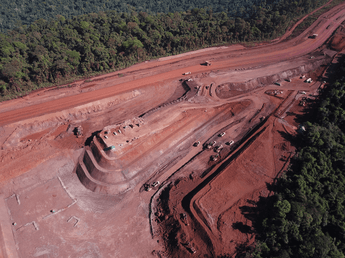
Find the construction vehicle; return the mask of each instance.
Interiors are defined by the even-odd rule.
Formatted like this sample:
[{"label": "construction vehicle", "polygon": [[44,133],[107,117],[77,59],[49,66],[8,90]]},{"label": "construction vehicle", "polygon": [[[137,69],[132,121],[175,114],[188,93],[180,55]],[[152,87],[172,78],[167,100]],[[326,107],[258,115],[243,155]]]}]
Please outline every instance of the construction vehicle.
[{"label": "construction vehicle", "polygon": [[303,82],[310,83],[312,82],[312,79],[310,78],[307,79]]},{"label": "construction vehicle", "polygon": [[280,86],[282,85],[278,82],[276,82],[273,84]]},{"label": "construction vehicle", "polygon": [[219,137],[222,137],[227,133],[223,132],[219,134]]},{"label": "construction vehicle", "polygon": [[78,138],[82,136],[83,136],[83,130],[82,126],[79,126],[74,129],[75,134],[77,137]]},{"label": "construction vehicle", "polygon": [[152,187],[148,184],[144,184],[144,187],[145,191],[151,191],[152,189]]},{"label": "construction vehicle", "polygon": [[151,184],[152,188],[153,188],[159,185],[159,183],[161,182],[158,181],[154,182]]},{"label": "construction vehicle", "polygon": [[190,72],[187,72],[183,73],[183,75],[188,75],[192,73]]},{"label": "construction vehicle", "polygon": [[214,142],[211,142],[208,144],[206,146],[207,149],[211,149],[216,143],[216,141],[212,141]]},{"label": "construction vehicle", "polygon": [[187,215],[185,213],[181,213],[180,216],[181,221],[187,226],[190,224],[188,224]]},{"label": "construction vehicle", "polygon": [[314,34],[311,36],[309,37],[314,39],[319,36],[318,35],[318,34]]},{"label": "construction vehicle", "polygon": [[209,61],[204,61],[206,62],[202,63],[202,65],[209,66],[211,66],[211,62]]},{"label": "construction vehicle", "polygon": [[211,157],[212,162],[213,161],[217,161],[219,158],[219,154],[217,154],[212,156]]},{"label": "construction vehicle", "polygon": [[107,147],[103,149],[104,151],[115,150],[115,146],[112,145],[112,146]]},{"label": "construction vehicle", "polygon": [[195,248],[193,247],[189,247],[187,246],[186,248],[190,253],[195,254],[196,252]]},{"label": "construction vehicle", "polygon": [[201,141],[198,141],[194,143],[193,146],[195,147],[199,146],[200,142]]},{"label": "construction vehicle", "polygon": [[225,144],[232,146],[231,145],[235,142],[233,140],[230,141]]},{"label": "construction vehicle", "polygon": [[193,245],[189,242],[185,243],[182,243],[182,244],[191,254],[195,254],[196,252],[195,247],[194,249]]},{"label": "construction vehicle", "polygon": [[224,147],[221,145],[215,147],[215,152],[219,153],[222,149]]},{"label": "construction vehicle", "polygon": [[300,78],[301,79],[305,78],[305,75],[301,75]]}]

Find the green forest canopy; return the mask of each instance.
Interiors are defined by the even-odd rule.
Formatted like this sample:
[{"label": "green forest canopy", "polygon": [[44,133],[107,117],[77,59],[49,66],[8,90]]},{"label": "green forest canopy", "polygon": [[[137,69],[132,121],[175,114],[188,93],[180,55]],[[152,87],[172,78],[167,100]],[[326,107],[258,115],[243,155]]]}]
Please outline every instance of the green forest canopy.
[{"label": "green forest canopy", "polygon": [[[21,24],[28,25],[37,20],[42,18],[47,20],[54,19],[57,15],[61,15],[67,18],[71,18],[74,16],[102,11],[115,10],[118,12],[129,12],[133,10],[140,12],[146,12],[151,14],[158,13],[181,12],[197,8],[212,8],[213,12],[220,12],[224,11],[228,13],[232,16],[247,17],[253,6],[261,6],[266,8],[266,1],[262,0],[217,0],[213,1],[199,0],[168,0],[128,0],[124,1],[116,0],[31,0],[2,0],[0,6],[0,32],[5,32],[9,29],[12,29]],[[271,4],[272,0],[268,0],[267,3]]]},{"label": "green forest canopy", "polygon": [[19,26],[5,34],[0,34],[0,101],[22,95],[38,88],[53,84],[59,84],[78,77],[118,70],[138,62],[168,55],[177,54],[218,44],[257,41],[261,41],[274,38],[285,32],[292,20],[325,3],[328,0],[299,0],[299,2],[291,0],[285,0],[266,8],[253,6],[251,15],[247,18],[234,18],[225,12],[215,13],[210,9],[197,8],[184,12],[150,14],[143,12],[120,13],[115,11],[110,11],[80,15],[67,20],[62,14],[51,20],[41,19],[29,25]]},{"label": "green forest canopy", "polygon": [[254,215],[256,238],[258,242],[256,249],[251,257],[258,258],[268,257],[291,258],[297,257],[304,258],[318,257],[341,258],[345,257],[345,75],[345,56],[341,57],[340,64],[335,73],[329,76],[334,79],[320,95],[312,110],[316,110],[314,115],[308,114],[304,117],[310,121],[305,123],[306,133],[299,135],[295,141],[300,143],[298,152],[289,171],[272,186],[275,194],[270,197],[261,199],[257,205],[257,215]]}]

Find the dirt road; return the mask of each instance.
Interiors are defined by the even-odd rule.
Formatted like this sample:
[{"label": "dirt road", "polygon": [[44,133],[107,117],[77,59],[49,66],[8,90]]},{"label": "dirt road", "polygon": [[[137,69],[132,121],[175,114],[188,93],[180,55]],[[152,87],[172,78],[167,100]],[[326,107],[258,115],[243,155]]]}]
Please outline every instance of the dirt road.
[{"label": "dirt road", "polygon": [[[113,85],[109,87],[89,92],[81,93],[75,96],[64,97],[47,102],[5,112],[1,113],[0,118],[0,126],[4,125],[25,119],[59,111],[119,94],[122,92],[129,91],[145,86],[183,77],[182,74],[188,70],[193,74],[198,73],[207,72],[211,70],[217,70],[244,67],[253,67],[295,58],[307,54],[321,46],[330,36],[333,32],[345,19],[345,3],[326,13],[317,20],[314,25],[298,37],[290,41],[277,44],[269,45],[252,49],[236,50],[229,48],[230,52],[225,49],[217,49],[198,54],[192,59],[187,56],[188,63],[182,56],[182,60],[175,59],[163,61],[157,61],[141,64],[128,70],[141,71],[152,68],[158,69],[154,75],[147,75],[143,78],[124,83],[116,84],[115,80],[118,73],[109,74],[105,76],[96,77],[94,80],[96,84]],[[220,56],[227,59],[214,62],[212,67],[200,66],[201,59],[215,59]],[[167,72],[158,72],[168,65],[170,68],[173,61],[175,68]],[[307,37],[313,34],[318,34],[318,38],[312,39]],[[229,60],[227,55],[231,56]]]}]

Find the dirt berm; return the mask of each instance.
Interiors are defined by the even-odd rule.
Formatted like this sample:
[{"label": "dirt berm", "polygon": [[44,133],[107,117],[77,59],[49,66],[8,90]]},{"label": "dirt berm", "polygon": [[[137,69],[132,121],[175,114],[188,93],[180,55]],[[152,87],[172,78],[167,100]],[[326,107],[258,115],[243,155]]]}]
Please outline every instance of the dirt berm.
[{"label": "dirt berm", "polygon": [[320,58],[315,58],[314,61],[306,63],[298,67],[283,71],[279,73],[272,74],[265,76],[256,78],[243,82],[230,82],[219,85],[216,89],[216,93],[219,98],[223,99],[235,96],[255,89],[261,87],[288,79],[297,76],[301,74],[307,73],[316,69],[322,65],[329,63],[331,59],[331,57],[320,56]]}]

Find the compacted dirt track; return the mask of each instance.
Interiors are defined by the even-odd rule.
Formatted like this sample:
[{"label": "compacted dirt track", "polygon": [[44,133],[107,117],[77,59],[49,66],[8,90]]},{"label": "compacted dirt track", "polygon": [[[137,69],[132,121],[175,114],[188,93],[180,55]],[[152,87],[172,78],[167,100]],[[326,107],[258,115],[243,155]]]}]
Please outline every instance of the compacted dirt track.
[{"label": "compacted dirt track", "polygon": [[[239,45],[208,49],[138,64],[121,71],[100,76],[88,80],[75,82],[71,88],[42,90],[22,98],[0,104],[0,187],[4,201],[0,206],[0,211],[10,215],[0,221],[0,233],[12,230],[13,239],[0,239],[4,251],[18,252],[13,257],[219,257],[223,255],[234,257],[243,247],[254,243],[250,212],[258,198],[269,194],[266,184],[271,182],[287,167],[295,149],[290,140],[300,125],[297,118],[314,98],[319,87],[324,87],[323,65],[336,62],[338,54],[324,44],[345,19],[345,3],[325,13],[306,31],[297,38],[284,42],[288,34],[273,43],[250,48]],[[337,34],[329,45],[338,50],[342,45],[341,34]],[[212,66],[199,65],[206,60],[211,60]],[[309,77],[320,82],[304,83]],[[78,135],[77,128],[82,128],[82,135]],[[318,33],[316,38],[308,37]],[[299,78],[304,73],[307,78]],[[187,71],[190,75],[182,76]]]}]

